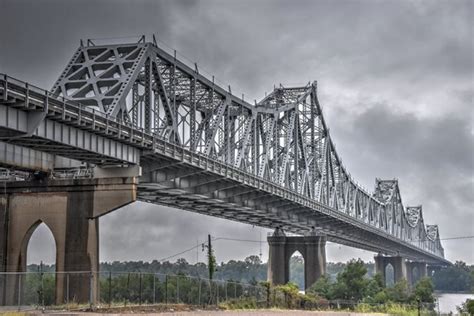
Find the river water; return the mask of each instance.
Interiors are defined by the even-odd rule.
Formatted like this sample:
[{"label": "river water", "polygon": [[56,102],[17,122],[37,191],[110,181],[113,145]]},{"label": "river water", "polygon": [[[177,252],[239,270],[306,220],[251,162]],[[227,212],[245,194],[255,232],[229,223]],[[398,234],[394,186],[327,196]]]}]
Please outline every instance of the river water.
[{"label": "river water", "polygon": [[456,306],[460,306],[463,303],[469,298],[474,300],[474,294],[470,294],[448,293],[437,293],[436,295],[438,299],[439,311],[442,314],[447,314],[451,312],[454,314],[458,314],[456,307]]}]

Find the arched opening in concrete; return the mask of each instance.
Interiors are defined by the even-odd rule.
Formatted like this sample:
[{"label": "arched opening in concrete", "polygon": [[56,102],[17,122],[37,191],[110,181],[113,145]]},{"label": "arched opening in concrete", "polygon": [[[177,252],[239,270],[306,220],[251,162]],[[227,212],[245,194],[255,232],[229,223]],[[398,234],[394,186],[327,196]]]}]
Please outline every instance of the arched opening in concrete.
[{"label": "arched opening in concrete", "polygon": [[291,256],[289,260],[289,266],[288,264],[289,274],[289,282],[291,282],[297,284],[300,290],[304,290],[305,288],[305,273],[304,260],[303,256],[299,251],[295,251]]},{"label": "arched opening in concrete", "polygon": [[415,282],[418,282],[420,278],[420,272],[418,268],[418,267],[415,266],[412,270],[412,279],[413,285],[417,283]]},{"label": "arched opening in concrete", "polygon": [[26,257],[26,269],[27,273],[22,281],[22,285],[23,293],[22,297],[24,305],[50,305],[55,303],[56,281],[56,260],[57,246],[52,232],[48,226],[39,220],[30,228],[25,237],[23,244],[26,249],[25,255]]},{"label": "arched opening in concrete", "polygon": [[390,263],[388,263],[385,267],[385,282],[386,286],[393,286],[395,283],[395,271],[393,265]]}]

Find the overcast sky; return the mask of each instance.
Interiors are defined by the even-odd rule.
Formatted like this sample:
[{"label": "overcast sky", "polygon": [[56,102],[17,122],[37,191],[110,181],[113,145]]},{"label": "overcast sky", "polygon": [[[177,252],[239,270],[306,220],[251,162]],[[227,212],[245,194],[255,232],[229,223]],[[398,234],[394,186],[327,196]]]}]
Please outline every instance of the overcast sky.
[{"label": "overcast sky", "polygon": [[[0,71],[44,88],[50,89],[77,47],[81,38],[105,38],[156,34],[159,39],[190,60],[198,62],[200,70],[214,74],[220,82],[231,85],[234,92],[243,93],[250,99],[259,99],[276,84],[298,85],[318,79],[319,98],[339,154],[350,173],[366,188],[373,190],[375,178],[398,178],[404,206],[423,204],[425,223],[439,225],[441,237],[474,236],[473,18],[473,1],[258,1],[73,1],[36,1],[0,0]],[[210,233],[215,236],[265,240],[268,230],[178,210],[138,202],[101,218],[100,231],[101,261],[160,259],[191,247]],[[215,241],[218,262],[260,253],[260,243],[222,241]],[[54,261],[53,239],[46,228],[39,228],[30,243],[28,261]],[[443,241],[447,258],[474,264],[474,239]],[[330,244],[327,248],[328,260],[335,261],[358,257],[373,261],[373,253]],[[183,255],[191,262],[204,255],[194,250]],[[263,244],[263,260],[267,258],[268,248]]]}]

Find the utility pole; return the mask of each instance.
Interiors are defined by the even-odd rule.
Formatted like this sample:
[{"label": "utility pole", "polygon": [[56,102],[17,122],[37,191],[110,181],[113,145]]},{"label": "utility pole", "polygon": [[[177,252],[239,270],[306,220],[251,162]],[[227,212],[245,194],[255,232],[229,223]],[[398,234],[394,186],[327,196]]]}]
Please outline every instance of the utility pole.
[{"label": "utility pole", "polygon": [[211,280],[213,279],[213,275],[215,271],[216,267],[216,260],[214,254],[214,252],[212,246],[212,241],[211,236],[212,235],[208,234],[208,240],[207,244],[202,243],[202,251],[204,251],[206,247],[207,249],[207,257],[208,265],[209,279]]},{"label": "utility pole", "polygon": [[212,250],[211,236],[212,235],[208,234],[208,263],[209,275],[209,279],[212,280],[213,273],[212,269],[211,265],[212,266],[211,262]]},{"label": "utility pole", "polygon": [[209,274],[209,278],[212,282],[214,272],[215,270],[215,258],[213,252],[211,240],[211,236],[212,235],[208,234],[208,264]]},{"label": "utility pole", "polygon": [[212,304],[212,283],[213,275],[215,271],[216,264],[216,260],[214,256],[212,246],[211,236],[212,235],[208,234],[208,240],[207,245],[202,244],[202,252],[206,246],[207,250],[208,264],[209,280],[209,290],[210,288],[209,295],[209,304]]}]

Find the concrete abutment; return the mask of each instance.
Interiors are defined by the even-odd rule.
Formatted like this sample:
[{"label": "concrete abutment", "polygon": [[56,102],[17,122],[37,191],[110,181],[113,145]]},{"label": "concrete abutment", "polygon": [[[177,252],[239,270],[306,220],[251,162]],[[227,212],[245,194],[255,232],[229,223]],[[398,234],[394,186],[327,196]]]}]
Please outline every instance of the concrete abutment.
[{"label": "concrete abutment", "polygon": [[[66,302],[93,302],[97,300],[99,287],[97,275],[90,273],[99,271],[99,217],[136,200],[136,178],[107,178],[105,179],[76,179],[8,182],[4,184],[3,194],[0,194],[0,272],[12,273],[0,276],[0,305],[16,305],[21,297],[23,283],[18,273],[26,272],[28,242],[38,224],[44,223],[52,232],[56,247],[56,304],[62,304]],[[74,273],[64,274],[65,271]]]}]

